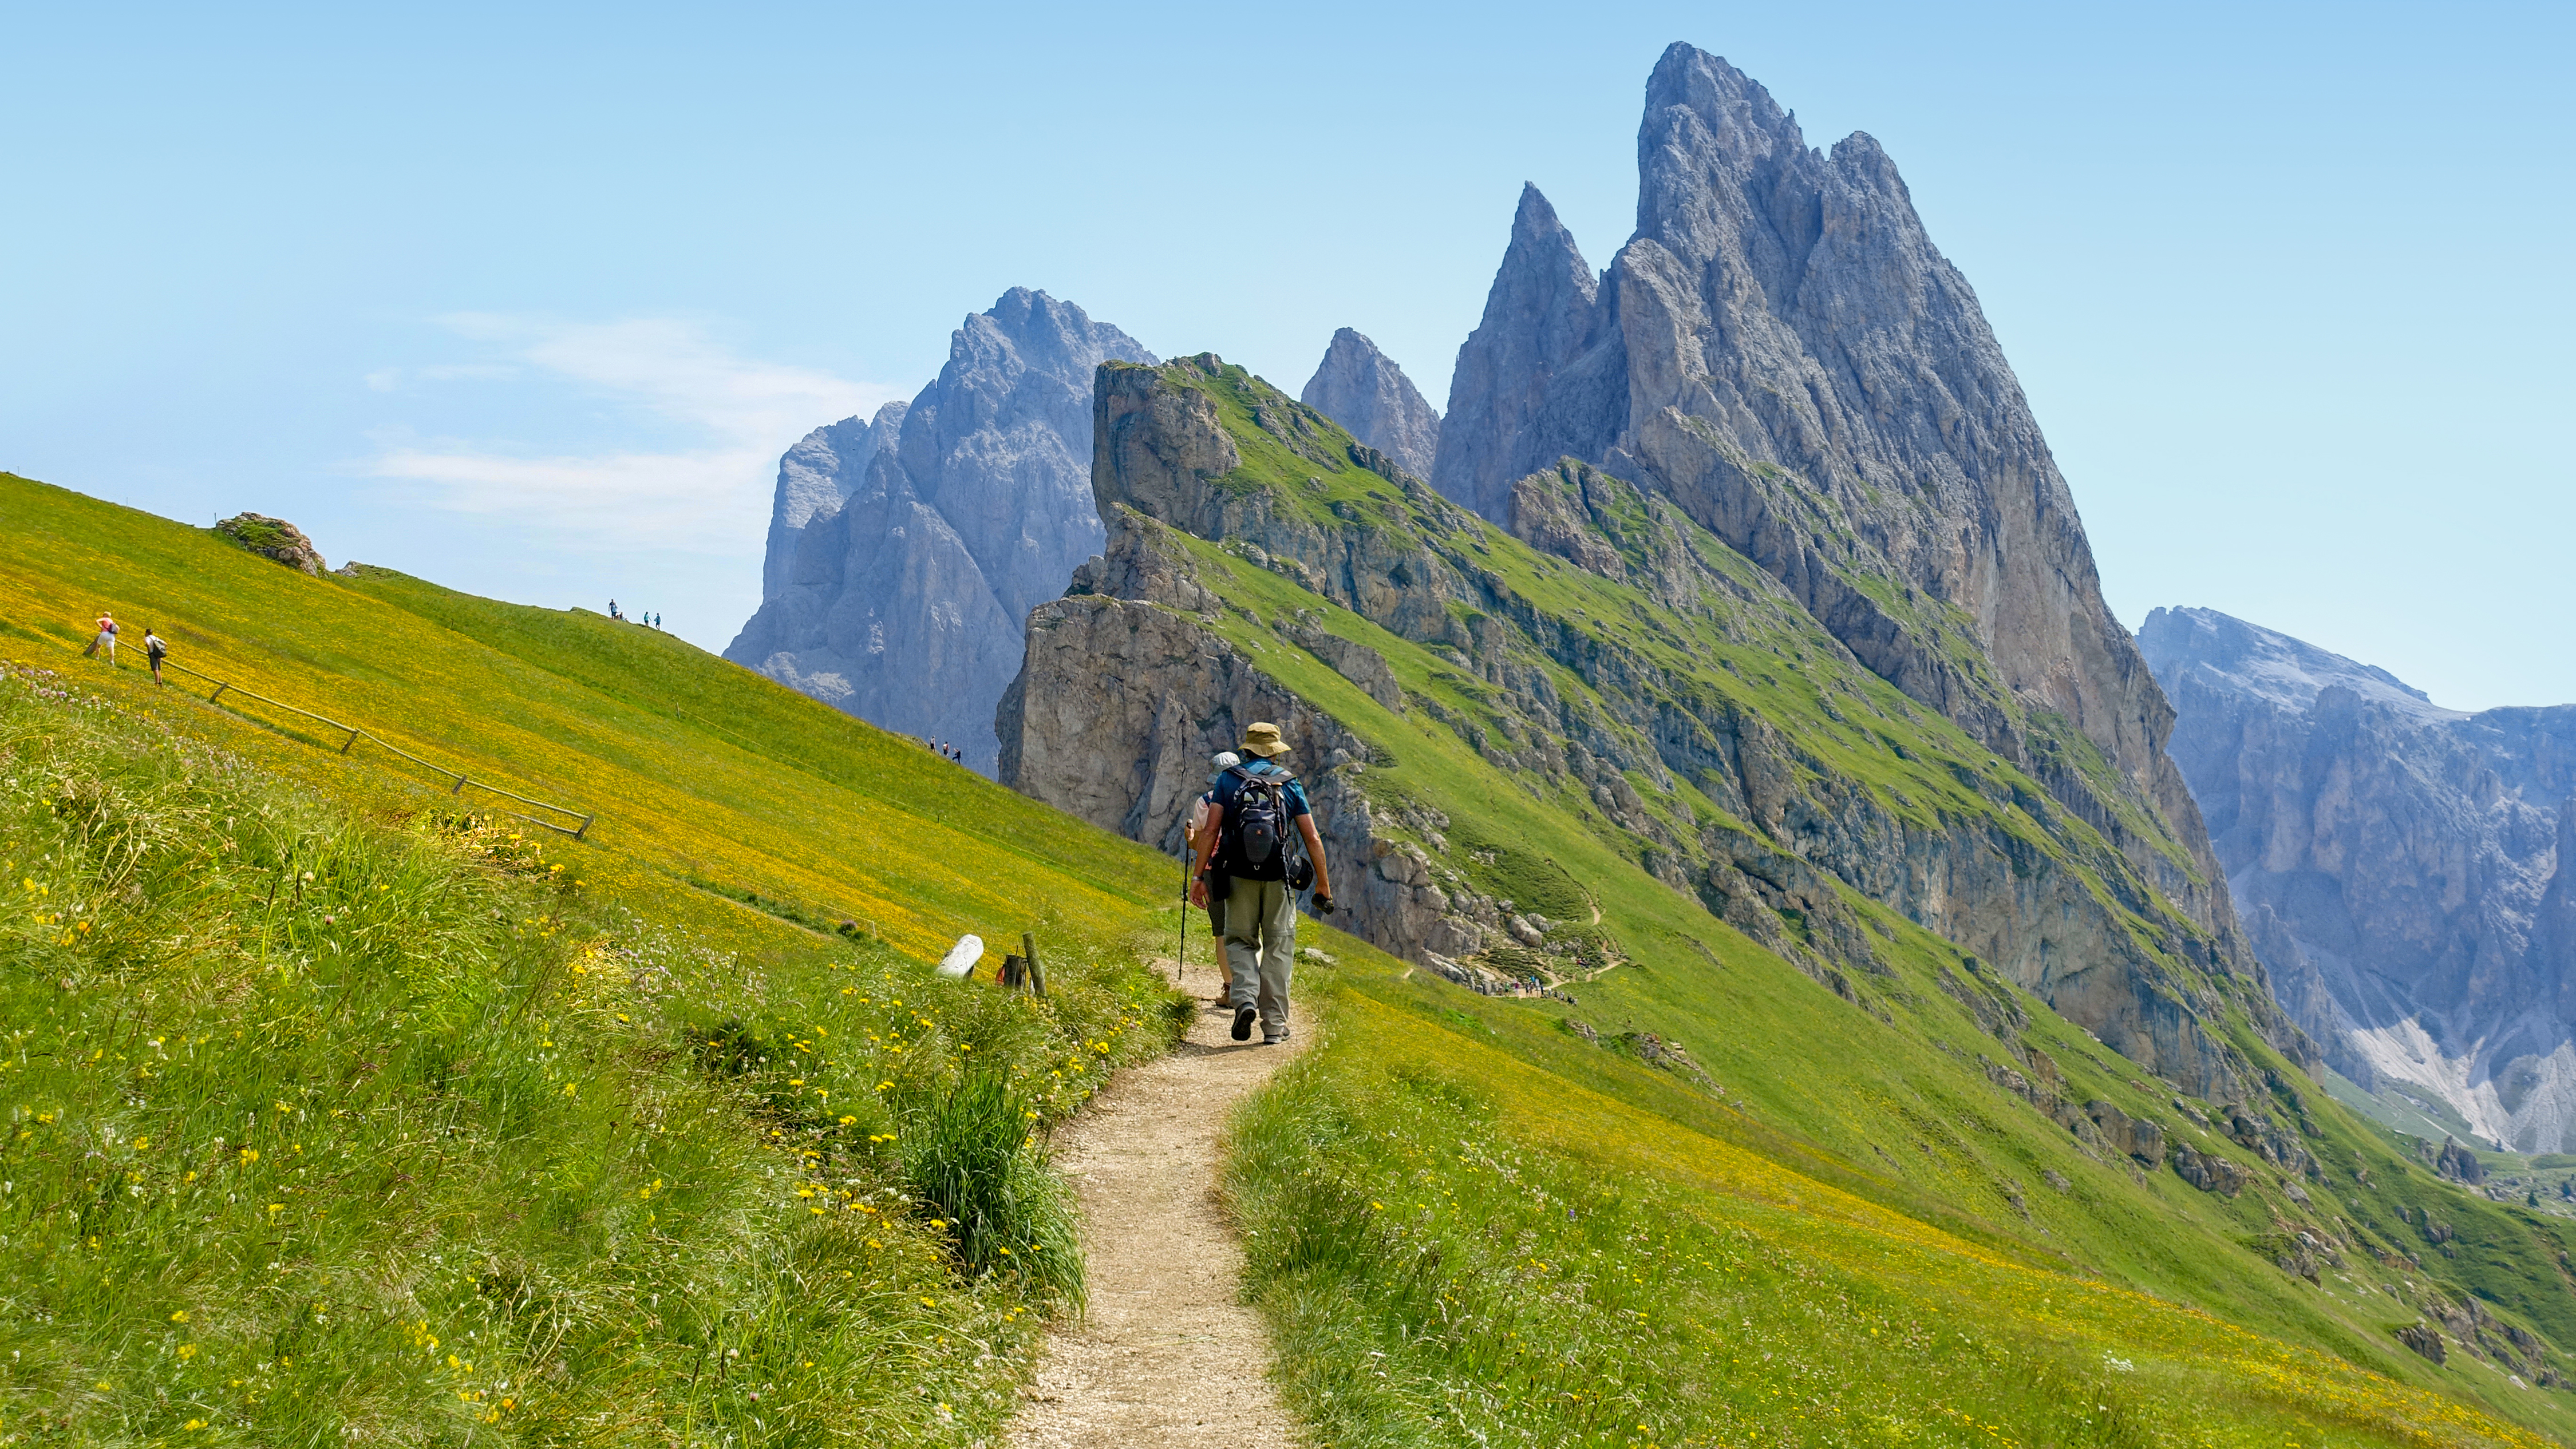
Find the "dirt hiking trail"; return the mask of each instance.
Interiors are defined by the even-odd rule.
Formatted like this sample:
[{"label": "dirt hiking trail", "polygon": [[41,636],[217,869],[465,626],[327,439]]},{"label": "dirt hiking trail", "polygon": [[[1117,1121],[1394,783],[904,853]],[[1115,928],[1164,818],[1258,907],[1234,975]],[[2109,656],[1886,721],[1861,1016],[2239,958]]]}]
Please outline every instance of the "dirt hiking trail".
[{"label": "dirt hiking trail", "polygon": [[1193,962],[1181,984],[1201,1005],[1186,1038],[1170,1056],[1122,1073],[1094,1109],[1057,1139],[1057,1163],[1079,1188],[1090,1302],[1087,1315],[1056,1330],[1009,1435],[1015,1449],[1110,1449],[1114,1446],[1224,1446],[1228,1449],[1292,1449],[1299,1437],[1268,1376],[1272,1350],[1263,1324],[1239,1299],[1245,1261],[1217,1202],[1218,1139],[1226,1114],[1304,1045],[1308,1024],[1292,1017],[1299,1034],[1279,1047],[1230,1040],[1231,1013],[1209,1000],[1222,992],[1215,968]]}]

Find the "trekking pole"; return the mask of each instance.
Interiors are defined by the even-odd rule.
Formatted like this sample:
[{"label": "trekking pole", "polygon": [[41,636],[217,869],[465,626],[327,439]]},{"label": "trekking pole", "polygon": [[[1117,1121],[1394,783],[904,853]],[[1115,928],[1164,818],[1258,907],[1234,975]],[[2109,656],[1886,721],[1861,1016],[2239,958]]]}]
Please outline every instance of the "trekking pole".
[{"label": "trekking pole", "polygon": [[1179,925],[1177,933],[1174,983],[1176,987],[1181,986],[1185,970],[1186,939],[1189,925],[1188,911],[1190,906],[1188,896],[1195,851],[1185,845],[1182,858],[1184,868],[1181,880],[1179,903]]}]

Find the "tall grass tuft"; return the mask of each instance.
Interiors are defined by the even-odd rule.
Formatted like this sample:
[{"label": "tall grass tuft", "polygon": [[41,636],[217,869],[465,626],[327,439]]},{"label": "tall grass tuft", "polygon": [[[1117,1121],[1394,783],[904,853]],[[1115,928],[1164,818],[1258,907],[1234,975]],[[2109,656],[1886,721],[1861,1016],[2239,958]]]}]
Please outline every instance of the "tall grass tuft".
[{"label": "tall grass tuft", "polygon": [[1038,1116],[1000,1071],[980,1067],[962,1074],[951,1088],[918,1111],[907,1136],[904,1170],[910,1189],[943,1226],[957,1267],[970,1279],[997,1272],[1016,1275],[1032,1294],[1079,1310],[1086,1292],[1070,1194],[1050,1171],[1029,1126]]}]

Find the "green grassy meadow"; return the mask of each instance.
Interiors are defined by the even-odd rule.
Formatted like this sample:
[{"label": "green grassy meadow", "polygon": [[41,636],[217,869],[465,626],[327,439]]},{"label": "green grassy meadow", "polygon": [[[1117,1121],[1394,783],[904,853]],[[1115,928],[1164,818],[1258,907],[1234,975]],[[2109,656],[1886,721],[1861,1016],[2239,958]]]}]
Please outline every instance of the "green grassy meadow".
[{"label": "green grassy meadow", "polygon": [[[0,475],[0,842],[13,906],[0,923],[8,1060],[0,1070],[0,1443],[992,1443],[1070,1277],[1002,1262],[1063,1250],[1043,1162],[1026,1148],[971,1243],[926,1205],[999,1092],[1041,1128],[1170,1040],[1170,999],[1138,957],[1173,928],[1169,863],[666,636],[602,618],[481,601],[385,571],[307,578],[193,528]],[[1192,548],[1256,614],[1220,626],[1275,675],[1385,749],[1384,787],[1439,806],[1503,884],[1590,913],[1615,964],[1559,1002],[1477,997],[1309,922],[1337,962],[1300,977],[1321,1040],[1233,1124],[1227,1180],[1290,1397],[1318,1444],[2523,1444],[2576,1434],[2564,1391],[2519,1387],[2464,1353],[2437,1369],[2389,1336],[2438,1295],[2576,1344],[2562,1223],[2441,1185],[2318,1088],[2289,1088],[2323,1171],[2300,1204],[2270,1171],[2233,1201],[2084,1148],[1987,1070],[2040,1049],[2082,1099],[2180,1123],[2169,1092],[2023,994],[2009,1045],[1941,983],[1955,950],[1856,899],[1887,969],[1843,997],[1657,880],[1579,797],[1531,787],[1426,709],[1394,716],[1260,622],[1321,601],[1214,545]],[[1923,721],[1875,681],[1783,666],[1798,621],[1726,645],[1802,703],[1755,702],[1834,730],[1888,787],[1928,807],[2014,797],[1922,760]],[[174,658],[522,793],[599,814],[581,843],[523,826],[370,745],[78,658],[100,607],[173,640]],[[1050,959],[1050,1001],[932,983],[926,963],[968,929],[998,949],[1033,929]],[[1451,660],[1319,607],[1458,719],[1480,703]],[[1504,558],[1599,617],[1636,617],[1591,582]],[[2315,1284],[2275,1265],[2298,1230],[2339,1245]],[[1683,1043],[1705,1079],[1648,1063],[1632,1032]]]},{"label": "green grassy meadow", "polygon": [[[0,844],[12,907],[0,923],[8,1133],[0,1161],[0,1443],[975,1443],[1013,1406],[1043,1319],[1080,1299],[1063,1189],[1018,1136],[1074,1112],[1117,1065],[1159,1053],[1170,1040],[1169,994],[1133,949],[1160,872],[1148,852],[1087,830],[899,741],[644,629],[471,601],[396,577],[314,580],[167,522],[11,478],[0,608],[18,664],[0,684]],[[498,814],[394,757],[250,704],[241,712],[76,655],[62,635],[100,596],[132,627],[157,625],[182,663],[373,731],[423,756],[601,816],[582,843]],[[1000,945],[1033,929],[1051,965],[1047,1001],[932,980],[925,962],[967,928]],[[941,1185],[975,1152],[1009,1201],[961,1201]],[[740,895],[865,925],[855,938],[741,904]],[[1007,1122],[956,1123],[976,1103],[1007,1105]]]}]

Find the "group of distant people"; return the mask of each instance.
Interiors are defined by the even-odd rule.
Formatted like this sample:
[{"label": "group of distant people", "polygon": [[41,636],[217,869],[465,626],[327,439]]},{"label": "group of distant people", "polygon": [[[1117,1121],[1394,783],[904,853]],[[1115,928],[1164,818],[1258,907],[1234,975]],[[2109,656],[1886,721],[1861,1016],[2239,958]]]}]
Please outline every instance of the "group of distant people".
[{"label": "group of distant people", "polygon": [[925,740],[925,744],[944,759],[957,763],[963,764],[962,750],[950,743],[940,741],[935,740]]},{"label": "group of distant people", "polygon": [[[91,643],[84,651],[84,658],[103,657],[111,667],[118,667],[117,648],[121,628],[110,613],[103,612],[95,622],[96,634]],[[170,646],[148,625],[142,635],[150,670],[156,683],[167,684],[162,668]]]},{"label": "group of distant people", "polygon": [[616,601],[612,598],[608,604],[609,617],[613,620],[628,622],[638,622],[644,626],[660,630],[662,626],[662,616],[653,612],[647,612],[634,619],[630,619],[622,613]]}]

